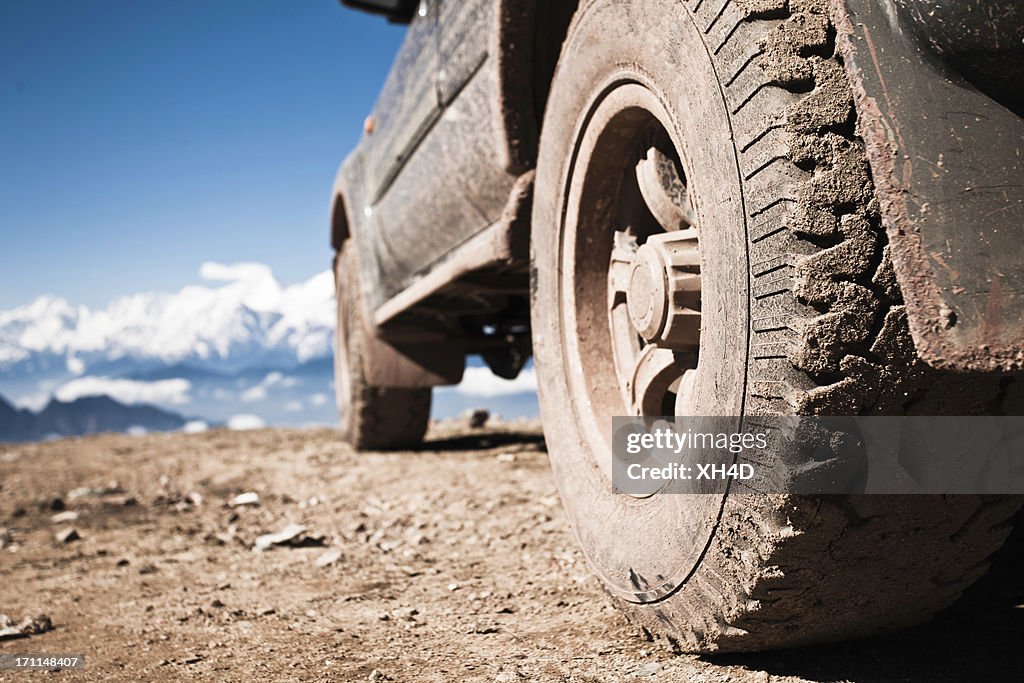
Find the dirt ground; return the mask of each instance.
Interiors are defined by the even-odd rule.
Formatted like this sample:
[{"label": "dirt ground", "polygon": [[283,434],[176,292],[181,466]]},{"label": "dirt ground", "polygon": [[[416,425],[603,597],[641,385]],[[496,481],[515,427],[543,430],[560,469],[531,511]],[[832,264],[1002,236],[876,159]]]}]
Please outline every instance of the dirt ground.
[{"label": "dirt ground", "polygon": [[[355,454],[330,431],[215,431],[197,435],[104,436],[0,448],[0,606],[12,620],[46,613],[54,628],[48,632],[0,642],[0,653],[73,653],[86,655],[86,669],[41,675],[73,680],[135,681],[169,679],[395,681],[847,681],[1024,680],[1024,597],[1005,586],[979,588],[928,625],[882,639],[788,652],[715,658],[673,654],[661,641],[650,642],[611,607],[566,528],[538,425],[521,423],[471,432],[451,424],[434,426],[427,447],[419,453]],[[255,552],[258,536],[284,530],[290,523],[306,527],[288,542]],[[230,502],[242,493],[255,493],[259,502],[235,505]],[[80,538],[61,543],[55,536],[71,527]],[[18,680],[26,674],[0,670],[0,680]]]}]

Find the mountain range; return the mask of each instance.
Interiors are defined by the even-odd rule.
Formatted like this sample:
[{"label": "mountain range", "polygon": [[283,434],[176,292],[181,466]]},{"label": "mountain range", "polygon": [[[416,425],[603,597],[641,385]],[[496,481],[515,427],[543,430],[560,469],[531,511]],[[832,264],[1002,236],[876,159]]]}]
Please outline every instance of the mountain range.
[{"label": "mountain range", "polygon": [[[327,270],[297,284],[282,287],[268,266],[256,263],[224,264],[207,262],[198,271],[205,282],[168,293],[139,293],[126,296],[98,309],[73,304],[62,298],[46,295],[18,308],[0,312],[0,390],[16,407],[37,412],[88,397],[107,397],[124,406],[147,405],[176,413],[183,411],[212,423],[229,423],[235,418],[244,423],[295,426],[336,424],[332,361],[335,311],[333,275]],[[476,359],[470,359],[463,384],[435,391],[434,417],[447,417],[472,407],[485,407],[509,417],[531,417],[537,414],[533,368],[513,382],[497,379]]]},{"label": "mountain range", "polygon": [[208,281],[225,283],[220,286],[188,286],[175,293],[140,293],[117,299],[105,309],[94,310],[51,296],[41,296],[26,305],[0,313],[0,373],[7,377],[66,369],[70,374],[108,373],[127,367],[162,367],[179,364],[230,372],[258,366],[287,366],[330,355],[335,313],[332,275],[328,270],[296,285],[282,288],[266,265],[251,263],[230,265],[204,263],[199,276]]},{"label": "mountain range", "polygon": [[[24,409],[18,409],[0,395],[0,442],[34,441],[54,437],[77,436],[102,432],[153,431],[175,431],[183,428],[190,422],[180,415],[148,405],[125,405],[105,396],[84,397],[66,403],[53,398],[39,413]],[[201,423],[191,423],[197,426]]]}]

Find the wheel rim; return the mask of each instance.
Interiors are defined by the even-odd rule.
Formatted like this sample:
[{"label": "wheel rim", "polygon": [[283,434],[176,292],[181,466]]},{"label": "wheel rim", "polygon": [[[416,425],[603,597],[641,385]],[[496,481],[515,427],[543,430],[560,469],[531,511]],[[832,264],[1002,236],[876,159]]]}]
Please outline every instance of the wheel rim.
[{"label": "wheel rim", "polygon": [[565,363],[573,404],[601,471],[610,479],[611,449],[607,418],[614,415],[650,416],[692,414],[700,350],[701,258],[696,216],[686,184],[685,164],[665,122],[666,114],[655,96],[643,86],[631,82],[612,89],[595,107],[580,140],[567,195],[562,252],[561,310]]}]

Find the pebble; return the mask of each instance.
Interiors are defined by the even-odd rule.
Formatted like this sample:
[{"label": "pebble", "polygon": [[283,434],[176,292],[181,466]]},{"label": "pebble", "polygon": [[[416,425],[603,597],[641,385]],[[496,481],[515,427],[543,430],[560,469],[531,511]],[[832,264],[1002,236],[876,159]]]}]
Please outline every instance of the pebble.
[{"label": "pebble", "polygon": [[481,408],[469,409],[463,413],[462,418],[470,429],[479,429],[484,427],[490,418],[490,413],[488,410]]},{"label": "pebble", "polygon": [[28,636],[42,634],[54,629],[50,615],[44,614],[33,616],[26,616],[22,621],[15,625],[12,619],[6,615],[0,613],[0,641],[4,640],[28,637]]},{"label": "pebble", "polygon": [[325,552],[316,559],[315,564],[318,567],[326,567],[336,563],[342,559],[342,550],[339,548],[332,548]]},{"label": "pebble", "polygon": [[265,551],[275,546],[308,547],[324,545],[324,537],[308,535],[306,526],[291,523],[279,532],[261,535],[255,539],[254,551],[260,552]]},{"label": "pebble", "polygon": [[260,505],[260,496],[255,492],[244,492],[236,496],[229,501],[229,506],[234,507]]},{"label": "pebble", "polygon": [[657,662],[650,662],[640,667],[633,672],[633,676],[638,677],[647,677],[652,676],[662,670],[662,665]]},{"label": "pebble", "polygon": [[55,534],[55,538],[58,543],[65,544],[82,539],[79,533],[74,527],[68,527],[59,531]]}]

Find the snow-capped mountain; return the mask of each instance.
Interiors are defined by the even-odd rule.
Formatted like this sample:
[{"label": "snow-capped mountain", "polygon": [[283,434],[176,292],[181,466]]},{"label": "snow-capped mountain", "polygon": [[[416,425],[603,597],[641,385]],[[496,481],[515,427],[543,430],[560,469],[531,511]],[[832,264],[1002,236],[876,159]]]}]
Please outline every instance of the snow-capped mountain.
[{"label": "snow-capped mountain", "polygon": [[[252,263],[228,265],[206,262],[199,271],[206,284],[188,286],[175,293],[142,293],[121,297],[102,310],[76,306],[58,297],[42,296],[19,308],[0,312],[0,391],[20,409],[40,411],[55,401],[63,404],[91,397],[107,397],[126,406],[150,405],[230,426],[236,420],[272,425],[336,424],[337,416],[334,398],[332,363],[335,305],[332,273],[326,271],[297,284],[282,287],[268,266]],[[483,406],[509,417],[536,416],[535,375],[530,367],[514,382],[497,378],[476,359],[470,359],[463,384],[435,391],[433,412],[436,417],[452,416],[468,408]]]},{"label": "snow-capped mountain", "polygon": [[334,321],[333,277],[328,270],[294,286],[282,287],[266,265],[251,263],[228,265],[205,262],[200,269],[201,278],[220,285],[188,286],[175,293],[143,293],[122,297],[100,311],[72,305],[65,300],[45,295],[22,307],[0,313],[0,374],[6,377],[65,369],[73,374],[106,372],[184,364],[194,368],[233,372],[255,367],[289,367],[330,356]]}]

